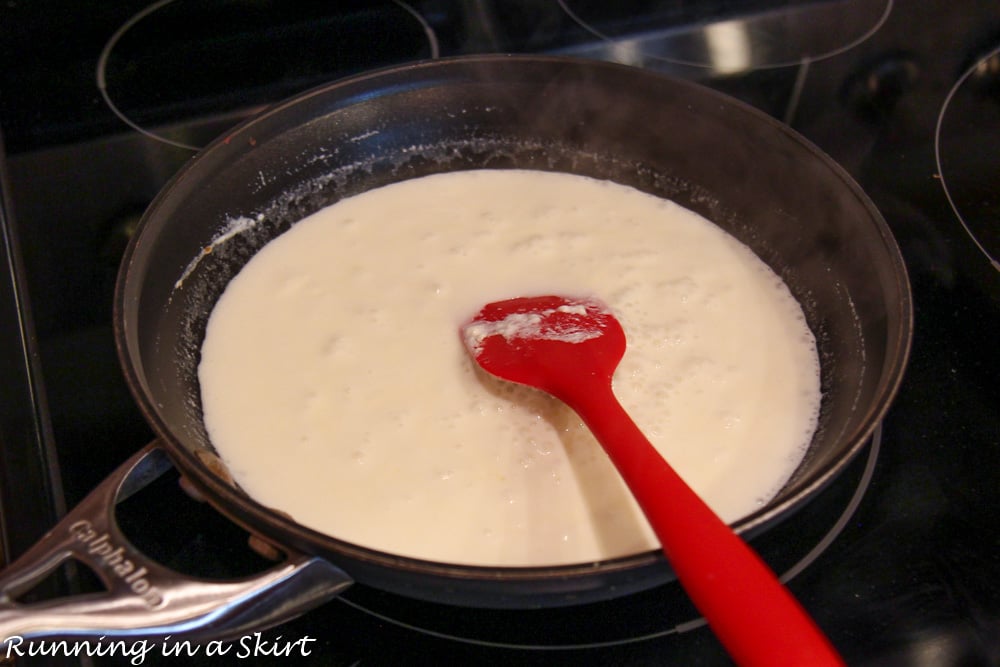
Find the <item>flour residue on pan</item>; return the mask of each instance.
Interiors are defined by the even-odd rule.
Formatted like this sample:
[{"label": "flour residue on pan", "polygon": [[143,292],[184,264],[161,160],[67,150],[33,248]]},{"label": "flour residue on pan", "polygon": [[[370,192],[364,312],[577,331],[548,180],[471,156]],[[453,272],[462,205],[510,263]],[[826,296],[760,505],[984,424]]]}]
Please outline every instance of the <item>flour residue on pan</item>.
[{"label": "flour residue on pan", "polygon": [[197,267],[204,258],[217,250],[222,245],[253,227],[261,221],[260,215],[255,218],[240,216],[227,221],[222,228],[212,239],[210,243],[203,247],[201,252],[190,261],[174,285],[175,290],[181,288],[185,280]]}]

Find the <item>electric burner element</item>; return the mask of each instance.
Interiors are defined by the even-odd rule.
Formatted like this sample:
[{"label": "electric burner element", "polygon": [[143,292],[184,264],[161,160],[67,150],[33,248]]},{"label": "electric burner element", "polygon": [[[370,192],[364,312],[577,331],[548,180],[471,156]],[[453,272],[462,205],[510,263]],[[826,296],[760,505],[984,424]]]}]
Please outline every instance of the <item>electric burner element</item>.
[{"label": "electric burner element", "polygon": [[201,146],[180,137],[166,137],[147,128],[177,115],[239,110],[247,114],[308,88],[348,74],[421,58],[438,58],[439,48],[435,32],[418,11],[402,0],[336,3],[331,8],[303,3],[254,4],[160,0],[135,13],[110,36],[101,53],[96,68],[96,85],[107,107],[127,125],[146,136],[179,148],[198,150]]},{"label": "electric burner element", "polygon": [[980,251],[985,254],[994,268],[1000,271],[1000,46],[985,54],[966,70],[948,94],[939,115],[935,133],[935,151],[940,182],[953,210]]}]

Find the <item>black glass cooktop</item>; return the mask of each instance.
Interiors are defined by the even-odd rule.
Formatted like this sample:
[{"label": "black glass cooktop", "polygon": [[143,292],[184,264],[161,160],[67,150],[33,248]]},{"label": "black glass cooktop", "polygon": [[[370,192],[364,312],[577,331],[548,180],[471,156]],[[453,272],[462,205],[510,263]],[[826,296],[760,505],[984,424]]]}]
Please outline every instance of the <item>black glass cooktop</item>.
[{"label": "black glass cooktop", "polygon": [[[120,254],[143,208],[193,150],[264,104],[339,76],[409,60],[481,52],[543,52],[615,60],[696,80],[748,101],[796,128],[844,166],[875,201],[902,247],[914,292],[915,326],[910,365],[896,401],[872,442],[840,479],[800,513],[754,541],[852,665],[1000,665],[1000,272],[997,268],[1000,116],[1000,9],[995,2],[657,2],[595,3],[575,1],[314,3],[133,1],[83,8],[64,2],[8,3],[0,12],[6,55],[0,92],[0,126],[6,139],[3,200],[3,270],[0,276],[0,398],[0,502],[5,558],[16,556],[111,470],[153,437],[121,381],[110,329],[111,292]],[[292,622],[228,644],[226,656],[207,656],[203,645],[187,664],[245,664],[251,652],[264,664],[387,665],[450,661],[459,664],[718,665],[728,660],[675,583],[607,602],[556,610],[516,612],[459,609],[401,598],[361,586]],[[238,528],[184,495],[170,473],[119,508],[125,531],[149,554],[184,572],[213,578],[248,574],[265,566]],[[53,579],[39,595],[92,585],[85,575]],[[142,664],[174,664],[156,647]],[[90,664],[131,664],[130,657],[94,658]]]}]

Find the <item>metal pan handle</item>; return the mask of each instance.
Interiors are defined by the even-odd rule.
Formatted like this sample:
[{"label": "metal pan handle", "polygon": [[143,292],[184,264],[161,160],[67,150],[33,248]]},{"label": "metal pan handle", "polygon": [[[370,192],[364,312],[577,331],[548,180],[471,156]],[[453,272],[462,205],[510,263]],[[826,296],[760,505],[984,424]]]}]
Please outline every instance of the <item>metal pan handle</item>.
[{"label": "metal pan handle", "polygon": [[[185,576],[151,560],[130,543],[117,525],[114,511],[116,504],[154,481],[173,465],[163,450],[153,442],[120,466],[29,550],[0,573],[0,642],[27,641],[44,637],[77,637],[112,638],[181,635],[190,640],[231,639],[251,629],[261,631],[297,616],[339,594],[353,582],[349,576],[325,560],[288,550],[284,562],[258,575],[233,581],[215,581]],[[71,596],[30,604],[16,602],[17,597],[30,589],[69,557],[90,566],[107,588],[107,592]]]}]

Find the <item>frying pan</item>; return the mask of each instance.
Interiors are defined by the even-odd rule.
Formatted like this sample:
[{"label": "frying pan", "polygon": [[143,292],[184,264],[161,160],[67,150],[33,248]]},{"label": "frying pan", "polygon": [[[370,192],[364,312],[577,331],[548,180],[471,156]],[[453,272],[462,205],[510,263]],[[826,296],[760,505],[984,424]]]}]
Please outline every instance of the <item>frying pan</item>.
[{"label": "frying pan", "polygon": [[[196,373],[200,345],[210,310],[230,279],[263,245],[304,217],[340,199],[396,181],[452,170],[522,168],[562,171],[616,181],[677,202],[710,219],[749,246],[783,278],[802,305],[820,352],[823,397],[818,429],[798,470],[772,501],[733,526],[747,538],[800,510],[850,463],[888,408],[901,380],[912,336],[911,298],[904,264],[888,227],[867,197],[841,168],[792,130],[747,105],[690,82],[620,65],[553,57],[492,55],[417,63],[341,80],[281,103],[213,142],[180,171],[150,205],[121,265],[115,303],[115,333],[121,364],[138,404],[158,439],[127,462],[34,548],[6,570],[0,585],[0,633],[4,636],[178,634],[219,638],[277,623],[324,601],[354,581],[417,599],[484,608],[535,608],[600,600],[656,586],[672,577],[659,551],[577,565],[526,568],[465,566],[424,561],[365,548],[314,531],[253,500],[233,484],[216,456],[203,426]],[[131,546],[115,525],[114,504],[171,465],[224,515],[283,550],[286,559],[262,575],[224,584],[181,577],[152,562]],[[16,595],[69,556],[88,563],[109,588],[108,595],[30,605],[17,604]],[[391,236],[391,220],[372,232]]]}]

